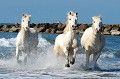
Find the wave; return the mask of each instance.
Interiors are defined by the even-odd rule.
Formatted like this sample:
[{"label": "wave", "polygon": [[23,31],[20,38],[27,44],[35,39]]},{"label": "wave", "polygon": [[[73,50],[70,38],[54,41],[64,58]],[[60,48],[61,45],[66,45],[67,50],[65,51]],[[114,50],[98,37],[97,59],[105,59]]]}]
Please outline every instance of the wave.
[{"label": "wave", "polygon": [[[0,38],[0,47],[16,47],[15,44],[16,38],[12,38],[8,39],[4,38]],[[45,47],[50,45],[50,44],[46,39],[41,37],[40,35],[38,39],[39,39],[39,42],[38,47]]]},{"label": "wave", "polygon": [[[28,61],[28,65],[24,66],[22,64],[22,66],[17,64],[15,56],[15,44],[16,38],[10,38],[8,39],[4,38],[0,38],[0,63],[2,66],[3,67],[7,67],[19,69],[34,69],[32,70],[39,69],[46,69],[44,68],[52,69],[54,68],[59,69],[64,68],[65,60],[65,58],[63,57],[61,57],[58,59],[54,56],[53,51],[53,43],[51,43],[40,35],[39,36],[38,53],[37,57],[34,57],[34,54]],[[98,60],[98,64],[103,71],[116,70],[116,71],[120,69],[120,58],[116,56],[114,52],[111,50],[108,49],[110,48],[105,48],[102,52],[102,53],[99,59]],[[78,54],[77,55],[75,66],[74,64],[71,68],[71,69],[80,70],[82,70],[84,65],[85,65],[85,54],[82,48],[80,46],[80,50]],[[92,54],[90,60],[91,66],[91,68],[93,63],[92,60]]]}]

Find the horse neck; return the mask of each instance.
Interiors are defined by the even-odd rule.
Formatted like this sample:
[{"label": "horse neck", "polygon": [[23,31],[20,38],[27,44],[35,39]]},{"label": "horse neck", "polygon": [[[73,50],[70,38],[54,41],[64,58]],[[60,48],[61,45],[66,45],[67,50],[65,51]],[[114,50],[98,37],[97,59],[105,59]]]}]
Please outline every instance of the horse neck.
[{"label": "horse neck", "polygon": [[[29,29],[26,30],[24,27],[24,26],[27,26],[25,24],[21,23],[21,30],[20,30],[23,35],[24,36],[28,35]],[[29,25],[29,24],[28,24]],[[29,27],[29,26],[28,27]]]},{"label": "horse neck", "polygon": [[67,27],[68,30],[67,35],[68,33],[71,39],[72,39],[76,37],[76,33],[75,30],[72,29],[70,24],[68,24]]},{"label": "horse neck", "polygon": [[[93,33],[94,37],[95,35],[94,39],[97,40],[99,39],[101,42],[101,32],[97,33],[92,27]],[[92,26],[93,28],[93,25]]]},{"label": "horse neck", "polygon": [[66,23],[66,26],[63,32],[63,33],[67,33],[69,29],[68,20]]}]

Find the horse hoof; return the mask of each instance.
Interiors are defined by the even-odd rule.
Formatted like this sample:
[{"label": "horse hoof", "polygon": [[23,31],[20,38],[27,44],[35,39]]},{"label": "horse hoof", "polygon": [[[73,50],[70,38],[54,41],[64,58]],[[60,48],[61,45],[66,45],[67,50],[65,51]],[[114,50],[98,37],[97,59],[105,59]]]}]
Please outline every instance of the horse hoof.
[{"label": "horse hoof", "polygon": [[17,64],[18,62],[19,64],[23,62],[21,60],[17,60]]},{"label": "horse hoof", "polygon": [[84,70],[89,71],[93,70],[91,69],[93,68],[87,68]]},{"label": "horse hoof", "polygon": [[93,70],[100,70],[102,69],[98,66],[94,66]]},{"label": "horse hoof", "polygon": [[70,65],[69,64],[65,64],[65,67],[70,67]]},{"label": "horse hoof", "polygon": [[72,64],[72,66],[75,62],[75,58],[72,58],[72,61],[71,59],[70,64]]}]

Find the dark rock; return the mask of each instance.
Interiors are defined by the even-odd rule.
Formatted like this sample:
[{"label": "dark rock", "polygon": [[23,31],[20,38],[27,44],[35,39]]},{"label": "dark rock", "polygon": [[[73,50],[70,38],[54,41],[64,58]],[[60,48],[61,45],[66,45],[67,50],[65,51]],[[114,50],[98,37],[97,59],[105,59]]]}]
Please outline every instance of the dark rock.
[{"label": "dark rock", "polygon": [[87,24],[82,24],[79,26],[79,30],[82,32],[83,32],[89,27],[91,27]]},{"label": "dark rock", "polygon": [[16,28],[20,28],[21,25],[18,23],[16,23],[15,26]]},{"label": "dark rock", "polygon": [[113,27],[110,32],[112,36],[113,35],[120,35],[120,27],[118,25],[114,25],[111,27]]},{"label": "dark rock", "polygon": [[111,35],[120,35],[120,31],[114,30],[109,31],[111,32]]},{"label": "dark rock", "polygon": [[2,27],[2,31],[5,32],[9,32],[9,29],[7,25],[5,25]]},{"label": "dark rock", "polygon": [[8,30],[10,31],[8,32],[17,32],[21,29],[20,28],[16,28],[16,26],[14,26]]},{"label": "dark rock", "polygon": [[104,29],[103,34],[109,35],[112,28],[112,25],[107,25],[109,24],[105,25],[104,24]]},{"label": "dark rock", "polygon": [[50,33],[52,31],[50,29],[46,29],[45,33]]},{"label": "dark rock", "polygon": [[64,30],[64,29],[66,25],[67,24],[63,24],[59,22],[58,27],[57,25],[58,30]]},{"label": "dark rock", "polygon": [[34,28],[37,32],[45,32],[45,27],[39,27],[39,29],[36,25]]},{"label": "dark rock", "polygon": [[55,29],[46,29],[45,33],[50,33],[51,34],[55,33]]},{"label": "dark rock", "polygon": [[110,30],[112,31],[113,30],[120,31],[120,27],[118,25],[114,25],[111,27],[114,27]]},{"label": "dark rock", "polygon": [[58,34],[62,34],[64,32],[62,31],[57,30],[56,33]]},{"label": "dark rock", "polygon": [[[59,34],[63,33],[64,27],[65,29],[66,24],[64,24],[60,22],[58,23],[42,23],[36,24],[32,23],[31,22],[30,27],[35,29],[37,32],[46,33],[55,33]],[[120,35],[120,24],[112,24],[114,25],[108,24],[103,24],[103,34],[112,35]],[[20,29],[20,24],[18,23],[14,24],[6,24],[8,25],[1,24],[0,27],[0,31],[7,32],[18,32]],[[92,24],[77,24],[76,30],[76,34],[83,34],[86,29],[90,27],[91,27]]]},{"label": "dark rock", "polygon": [[29,25],[31,26],[29,27],[33,28],[37,25],[33,23]]},{"label": "dark rock", "polygon": [[53,33],[51,34],[55,33],[55,29],[51,29],[51,32],[49,33]]}]

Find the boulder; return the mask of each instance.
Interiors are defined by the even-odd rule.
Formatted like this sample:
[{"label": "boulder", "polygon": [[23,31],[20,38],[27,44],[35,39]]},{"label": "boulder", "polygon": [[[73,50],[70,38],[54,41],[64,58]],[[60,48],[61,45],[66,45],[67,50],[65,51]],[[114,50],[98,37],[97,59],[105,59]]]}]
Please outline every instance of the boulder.
[{"label": "boulder", "polygon": [[59,22],[57,27],[59,31],[60,30],[64,30],[64,29],[66,25],[67,24],[61,24],[63,23]]},{"label": "boulder", "polygon": [[50,33],[52,31],[50,29],[46,29],[45,33]]},{"label": "boulder", "polygon": [[14,26],[8,30],[10,31],[8,32],[17,32],[21,29],[19,28],[17,28]]},{"label": "boulder", "polygon": [[112,36],[113,35],[120,35],[120,27],[117,25],[113,25],[113,27],[110,32]]},{"label": "boulder", "polygon": [[0,29],[4,32],[9,32],[9,29],[7,25],[5,25]]},{"label": "boulder", "polygon": [[111,32],[111,35],[120,35],[120,31],[114,30],[109,31]]},{"label": "boulder", "polygon": [[34,28],[37,32],[45,32],[45,27],[39,27],[39,29],[36,25]]},{"label": "boulder", "polygon": [[78,26],[80,31],[83,32],[89,27],[91,27],[87,24],[80,24],[82,25]]},{"label": "boulder", "polygon": [[110,32],[112,28],[112,25],[107,25],[109,24],[105,25],[104,26],[103,34],[110,35],[111,33]]},{"label": "boulder", "polygon": [[120,27],[118,25],[114,25],[112,26],[113,28],[112,27],[111,31],[114,30],[119,31],[120,29]]},{"label": "boulder", "polygon": [[64,32],[62,31],[57,30],[56,33],[58,34],[62,34]]}]

